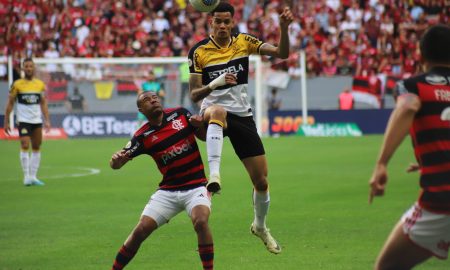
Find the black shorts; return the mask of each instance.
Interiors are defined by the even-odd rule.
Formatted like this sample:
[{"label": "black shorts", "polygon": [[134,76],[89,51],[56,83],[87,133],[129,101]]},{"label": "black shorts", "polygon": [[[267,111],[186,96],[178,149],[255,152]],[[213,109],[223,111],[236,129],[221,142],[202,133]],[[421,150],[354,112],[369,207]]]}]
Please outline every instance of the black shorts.
[{"label": "black shorts", "polygon": [[246,158],[255,156],[264,155],[265,151],[261,140],[258,134],[255,122],[252,116],[245,117],[241,117],[228,113],[227,114],[227,128],[224,132],[224,136],[228,136],[237,155],[241,160]]},{"label": "black shorts", "polygon": [[40,128],[42,128],[42,123],[36,124],[21,122],[18,123],[19,136],[22,137],[27,136],[31,136],[31,135],[35,129]]}]

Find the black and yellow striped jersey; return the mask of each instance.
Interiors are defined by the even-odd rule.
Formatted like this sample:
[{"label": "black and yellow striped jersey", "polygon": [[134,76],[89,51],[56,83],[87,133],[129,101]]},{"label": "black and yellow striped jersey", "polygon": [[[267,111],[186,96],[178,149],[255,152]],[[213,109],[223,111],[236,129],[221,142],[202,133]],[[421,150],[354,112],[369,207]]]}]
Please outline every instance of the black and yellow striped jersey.
[{"label": "black and yellow striped jersey", "polygon": [[32,80],[22,79],[16,80],[13,84],[10,90],[10,96],[16,98],[17,105],[16,109],[17,121],[20,122],[31,123],[35,124],[42,123],[42,114],[40,105],[41,99],[45,92],[45,85],[40,79],[33,78]]},{"label": "black and yellow striped jersey", "polygon": [[202,74],[202,84],[206,85],[219,76],[224,73],[234,73],[237,77],[237,85],[231,86],[227,85],[217,88],[212,92],[202,101],[201,112],[213,104],[221,105],[229,112],[241,116],[248,116],[252,115],[251,105],[248,100],[247,87],[248,89],[249,57],[250,54],[259,54],[261,47],[264,43],[252,35],[241,33],[231,37],[228,47],[220,47],[214,40],[212,36],[197,43],[189,52],[189,66],[191,74]]}]

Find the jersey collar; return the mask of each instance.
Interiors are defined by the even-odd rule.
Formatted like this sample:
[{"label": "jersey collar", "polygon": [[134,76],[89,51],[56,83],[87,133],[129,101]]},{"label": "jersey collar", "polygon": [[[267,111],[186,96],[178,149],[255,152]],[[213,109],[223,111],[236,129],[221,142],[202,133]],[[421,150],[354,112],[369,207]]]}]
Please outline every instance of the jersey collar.
[{"label": "jersey collar", "polygon": [[[211,35],[210,34],[210,38],[211,42],[219,49],[220,49],[224,48],[222,47],[215,41],[213,36]],[[228,48],[232,45],[234,38],[233,36],[230,36],[230,41],[227,47]]]}]

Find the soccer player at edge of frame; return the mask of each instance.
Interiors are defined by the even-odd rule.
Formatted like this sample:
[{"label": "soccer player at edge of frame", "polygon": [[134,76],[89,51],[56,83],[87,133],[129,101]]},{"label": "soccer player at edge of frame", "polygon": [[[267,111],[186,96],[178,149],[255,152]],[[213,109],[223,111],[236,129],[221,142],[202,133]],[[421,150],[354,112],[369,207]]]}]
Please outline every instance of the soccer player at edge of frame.
[{"label": "soccer player at edge of frame", "polygon": [[[24,77],[15,81],[12,85],[10,90],[4,118],[4,130],[8,136],[10,132],[10,125],[9,118],[15,103],[17,104],[16,111],[21,148],[20,153],[20,161],[24,176],[23,180],[24,186],[42,186],[46,184],[37,178],[37,173],[40,165],[41,155],[41,148],[43,133],[42,126],[48,132],[51,127],[45,90],[46,88],[44,82],[35,77],[35,64],[31,58],[26,58],[23,62]],[[31,156],[29,153],[30,143],[31,145]]]},{"label": "soccer player at edge of frame", "polygon": [[220,0],[189,0],[189,1],[194,8],[198,11],[203,12],[210,12],[215,9],[220,2]]},{"label": "soccer player at edge of frame", "polygon": [[445,112],[450,106],[450,25],[435,25],[426,30],[420,41],[420,49],[426,73],[398,82],[395,90],[398,97],[395,108],[390,116],[379,155],[369,182],[370,186],[369,203],[371,203],[374,197],[384,195],[388,178],[387,166],[391,157],[409,132],[412,138],[414,151],[418,164],[410,166],[407,171],[419,170],[421,191],[417,202],[408,210],[404,214],[395,226],[387,239],[376,260],[375,269],[410,269],[434,256],[441,259],[448,259],[450,240],[450,123]]},{"label": "soccer player at edge of frame", "polygon": [[113,263],[112,270],[121,270],[132,260],[144,240],[154,231],[168,222],[180,212],[186,211],[191,219],[198,241],[198,250],[204,270],[213,270],[214,251],[212,235],[208,225],[211,204],[211,200],[205,186],[207,182],[199,149],[195,137],[204,140],[207,134],[200,115],[191,116],[190,112],[184,108],[164,109],[156,93],[148,91],[138,95],[137,104],[139,110],[148,120],[134,135],[124,148],[113,154],[110,163],[111,169],[119,169],[135,157],[144,154],[150,155],[155,161],[163,177],[156,192],[150,198],[142,213],[138,223],[119,250]]},{"label": "soccer player at edge of frame", "polygon": [[207,188],[211,193],[217,193],[221,190],[220,171],[220,164],[224,136],[228,136],[237,155],[246,169],[253,184],[253,195],[254,219],[250,228],[251,232],[262,240],[268,251],[277,254],[281,252],[281,247],[273,237],[266,226],[266,218],[270,203],[269,186],[267,178],[268,168],[263,145],[256,128],[247,92],[248,84],[249,54],[257,54],[286,59],[289,55],[288,27],[293,20],[293,15],[288,7],[284,8],[280,16],[280,38],[278,47],[263,42],[251,35],[242,33],[232,34],[235,23],[233,18],[234,14],[234,7],[226,2],[220,2],[216,8],[210,13],[210,21],[212,32],[209,37],[199,42],[191,48],[188,55],[190,74],[189,84],[191,97],[194,102],[202,101],[200,112],[207,126],[206,143],[209,167],[209,178]]}]

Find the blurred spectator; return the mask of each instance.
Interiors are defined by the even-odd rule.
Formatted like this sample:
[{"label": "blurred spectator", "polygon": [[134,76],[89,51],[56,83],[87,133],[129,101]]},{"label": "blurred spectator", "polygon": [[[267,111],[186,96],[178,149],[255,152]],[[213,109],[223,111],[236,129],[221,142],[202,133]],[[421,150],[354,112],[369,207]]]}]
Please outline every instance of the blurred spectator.
[{"label": "blurred spectator", "polygon": [[272,88],[271,91],[270,95],[268,98],[268,109],[273,111],[278,110],[280,110],[281,104],[281,98],[276,94],[278,93],[278,89],[276,88]]},{"label": "blurred spectator", "polygon": [[[186,56],[186,49],[209,35],[207,14],[197,12],[183,0],[171,1],[154,0],[124,1],[93,1],[77,0],[75,1],[31,1],[26,5],[21,3],[27,1],[0,2],[0,46],[0,55],[4,46],[10,49],[9,53],[13,55],[18,51],[22,56],[37,57],[52,57],[57,52],[60,57],[121,57]],[[442,0],[399,1],[377,0],[362,1],[354,0],[327,0],[315,1],[297,0],[292,2],[291,8],[296,17],[289,30],[289,37],[292,53],[305,48],[308,62],[308,72],[311,76],[328,74],[329,59],[337,68],[336,74],[353,74],[357,72],[357,58],[365,49],[375,49],[376,53],[372,56],[374,64],[393,61],[389,69],[378,69],[386,75],[400,75],[404,71],[409,73],[417,67],[419,59],[416,54],[417,43],[426,28],[433,24],[440,23],[449,24],[448,1]],[[259,1],[255,0],[240,1],[231,0],[236,10],[235,18],[239,20],[235,30],[245,31],[267,42],[278,41],[277,23],[282,1],[276,0]],[[273,66],[286,70],[290,63],[280,63]],[[412,56],[407,55],[411,50]]]},{"label": "blurred spectator", "polygon": [[66,106],[68,110],[71,113],[75,113],[84,112],[88,109],[87,108],[86,102],[84,97],[79,91],[78,87],[75,87],[73,91],[72,95],[68,96],[68,98],[66,102]]},{"label": "blurred spectator", "polygon": [[338,100],[339,109],[342,110],[350,110],[354,108],[354,99],[352,94],[351,93],[350,89],[347,88],[339,95]]}]

